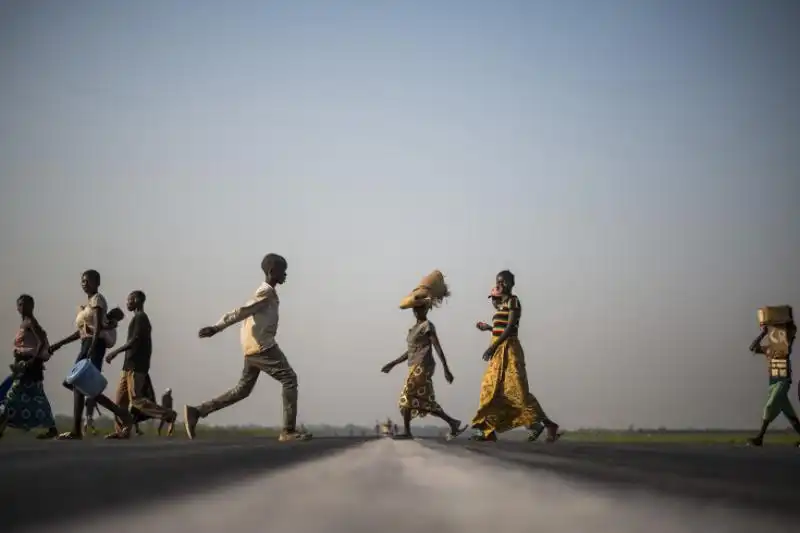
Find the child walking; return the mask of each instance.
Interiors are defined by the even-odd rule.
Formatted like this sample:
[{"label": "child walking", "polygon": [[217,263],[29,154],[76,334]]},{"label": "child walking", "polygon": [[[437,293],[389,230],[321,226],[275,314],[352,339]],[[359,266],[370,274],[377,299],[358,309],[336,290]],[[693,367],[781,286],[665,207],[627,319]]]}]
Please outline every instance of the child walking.
[{"label": "child walking", "polygon": [[451,427],[446,439],[453,439],[465,431],[468,427],[447,414],[436,401],[433,382],[435,366],[433,351],[436,351],[442,364],[445,378],[449,384],[454,380],[441,346],[434,324],[428,320],[427,316],[430,309],[438,304],[450,294],[441,272],[434,270],[401,304],[401,309],[412,308],[417,321],[409,330],[407,337],[407,351],[397,358],[382,367],[382,372],[388,373],[398,364],[408,360],[409,372],[399,400],[399,407],[403,418],[404,432],[394,437],[398,439],[412,439],[411,422],[413,418],[430,415],[438,417]]}]

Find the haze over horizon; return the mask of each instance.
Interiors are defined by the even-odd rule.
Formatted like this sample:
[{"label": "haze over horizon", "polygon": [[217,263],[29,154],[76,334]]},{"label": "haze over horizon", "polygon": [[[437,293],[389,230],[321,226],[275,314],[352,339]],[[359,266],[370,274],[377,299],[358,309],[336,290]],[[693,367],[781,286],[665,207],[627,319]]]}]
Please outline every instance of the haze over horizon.
[{"label": "haze over horizon", "polygon": [[[398,302],[432,269],[442,269],[454,295],[432,314],[456,380],[447,386],[439,365],[435,379],[439,401],[451,415],[469,421],[477,405],[487,337],[473,326],[492,315],[486,296],[498,270],[512,269],[524,310],[521,332],[532,390],[550,416],[566,427],[758,427],[767,393],[767,364],[746,350],[758,330],[756,311],[761,305],[800,304],[800,215],[800,62],[800,3],[784,1],[566,2],[340,2],[174,1],[125,3],[79,0],[71,2],[0,1],[0,193],[6,202],[0,213],[0,332],[10,348],[19,321],[14,302],[21,292],[35,296],[37,315],[53,342],[69,334],[81,303],[80,272],[97,268],[108,303],[121,306],[132,289],[144,289],[154,332],[153,380],[158,390],[173,387],[177,406],[207,400],[235,385],[243,366],[237,326],[209,340],[198,340],[196,331],[247,300],[263,279],[258,263],[266,252],[281,253],[290,262],[287,284],[281,287],[280,344],[300,377],[299,420],[306,423],[369,424],[388,415],[396,418],[404,367],[383,376],[380,366],[403,352],[412,312],[398,310]],[[208,424],[280,424],[280,386],[263,375],[250,398],[207,419]],[[70,413],[72,396],[59,385],[77,356],[78,344],[63,348],[46,367],[45,387],[57,413]],[[121,359],[104,368],[112,389]]]}]

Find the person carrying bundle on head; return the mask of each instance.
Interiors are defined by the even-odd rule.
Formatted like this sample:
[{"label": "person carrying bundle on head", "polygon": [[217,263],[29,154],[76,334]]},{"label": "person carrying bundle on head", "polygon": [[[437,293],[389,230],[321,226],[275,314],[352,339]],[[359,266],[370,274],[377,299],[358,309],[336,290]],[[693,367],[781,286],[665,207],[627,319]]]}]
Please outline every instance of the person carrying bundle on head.
[{"label": "person carrying bundle on head", "polygon": [[[756,436],[748,440],[749,446],[762,446],[764,437],[770,424],[781,414],[785,415],[796,432],[800,435],[800,421],[791,403],[789,395],[792,384],[792,371],[790,357],[797,330],[793,317],[793,312],[790,306],[761,307],[758,313],[761,332],[749,347],[750,351],[755,354],[762,354],[767,358],[769,369],[769,392],[763,415],[761,428]],[[796,444],[800,448],[800,441]]]},{"label": "person carrying bundle on head", "polygon": [[407,336],[407,349],[401,356],[382,367],[382,372],[387,373],[400,363],[408,361],[409,371],[400,396],[399,407],[403,418],[404,432],[394,437],[398,439],[413,439],[410,426],[412,418],[430,415],[440,418],[449,425],[448,439],[454,438],[467,429],[460,421],[449,416],[436,401],[432,377],[435,369],[434,349],[438,355],[443,367],[444,375],[448,383],[452,383],[454,379],[442,349],[436,329],[428,319],[429,311],[440,304],[442,300],[450,294],[442,273],[437,270],[424,278],[418,287],[401,302],[400,309],[413,309],[416,321],[409,330]]}]

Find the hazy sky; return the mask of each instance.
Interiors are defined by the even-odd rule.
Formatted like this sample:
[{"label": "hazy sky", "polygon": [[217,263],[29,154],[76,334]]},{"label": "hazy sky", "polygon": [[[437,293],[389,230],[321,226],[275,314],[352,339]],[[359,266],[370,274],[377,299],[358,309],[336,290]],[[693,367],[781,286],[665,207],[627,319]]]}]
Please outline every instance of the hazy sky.
[{"label": "hazy sky", "polygon": [[[79,287],[80,272],[92,267],[103,274],[102,290],[112,305],[122,305],[131,289],[146,290],[155,343],[152,374],[157,388],[173,387],[177,403],[200,403],[236,384],[243,363],[236,327],[210,340],[197,339],[197,330],[248,299],[263,279],[258,265],[265,252],[279,252],[289,259],[289,280],[281,289],[280,343],[299,375],[302,422],[371,423],[378,417],[394,416],[405,368],[383,376],[379,367],[403,352],[412,314],[397,308],[400,299],[434,267],[446,273],[454,296],[432,315],[457,381],[449,387],[437,368],[437,397],[448,412],[467,421],[475,412],[487,339],[473,324],[492,315],[486,296],[498,270],[513,270],[525,311],[521,328],[531,386],[549,415],[566,426],[758,426],[767,390],[766,364],[747,352],[761,304],[800,304],[800,61],[800,3],[788,1],[720,0],[644,1],[248,1],[0,2],[0,271],[0,328],[10,347],[18,322],[14,301],[22,291],[35,295],[39,319],[54,341],[72,332],[75,310],[85,299]],[[280,424],[280,388],[264,375],[250,398],[209,418],[207,422]],[[59,384],[77,355],[77,344],[62,349],[48,366],[45,384],[57,411],[68,412],[72,397]],[[120,361],[106,375],[115,383]]]}]

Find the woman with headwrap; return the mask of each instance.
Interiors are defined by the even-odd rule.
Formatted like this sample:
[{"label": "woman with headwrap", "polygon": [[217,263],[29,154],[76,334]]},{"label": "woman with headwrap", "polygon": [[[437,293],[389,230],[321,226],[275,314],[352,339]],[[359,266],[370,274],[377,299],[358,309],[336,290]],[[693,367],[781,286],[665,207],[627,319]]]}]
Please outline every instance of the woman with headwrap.
[{"label": "woman with headwrap", "polygon": [[492,325],[480,322],[476,325],[480,331],[492,331],[492,341],[482,358],[489,363],[482,381],[478,411],[472,421],[472,427],[477,431],[471,440],[484,441],[496,441],[498,433],[521,427],[528,428],[530,441],[536,441],[544,427],[547,431],[547,442],[554,442],[559,438],[558,425],[547,417],[537,399],[529,391],[524,353],[517,334],[521,312],[521,305],[518,297],[512,293],[515,281],[512,273],[506,270],[499,273],[496,278],[496,285],[490,296],[496,308]]},{"label": "woman with headwrap", "polygon": [[431,308],[440,304],[442,300],[450,294],[442,273],[437,270],[425,277],[417,288],[401,302],[400,309],[412,309],[417,320],[409,330],[407,337],[407,351],[383,367],[382,372],[387,373],[400,363],[408,361],[409,371],[399,401],[399,407],[403,418],[404,432],[394,437],[398,439],[408,439],[413,438],[410,425],[413,418],[431,415],[439,418],[446,422],[450,428],[447,438],[452,440],[468,428],[459,421],[449,416],[436,401],[432,377],[436,366],[432,351],[436,351],[442,364],[445,377],[448,383],[452,383],[454,378],[450,370],[433,324],[426,318]]}]

